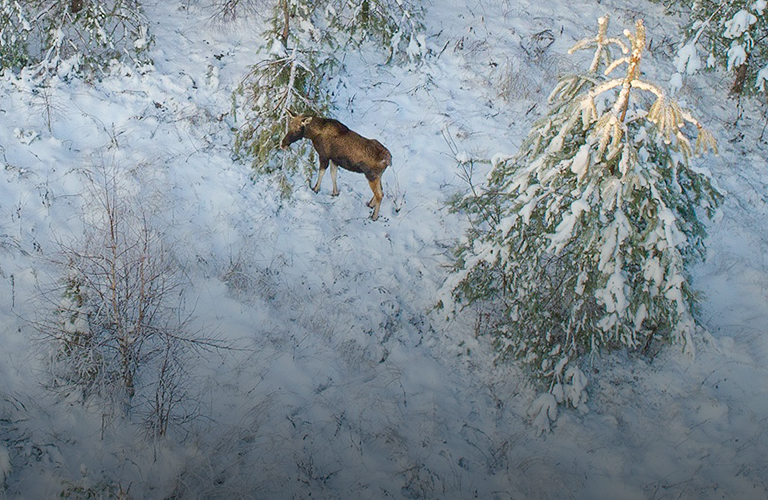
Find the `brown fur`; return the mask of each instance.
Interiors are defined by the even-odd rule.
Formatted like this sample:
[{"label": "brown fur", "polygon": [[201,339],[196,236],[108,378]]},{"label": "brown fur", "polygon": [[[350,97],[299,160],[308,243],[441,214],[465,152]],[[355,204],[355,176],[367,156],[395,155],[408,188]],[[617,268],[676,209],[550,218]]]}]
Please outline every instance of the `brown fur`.
[{"label": "brown fur", "polygon": [[338,166],[353,172],[364,173],[374,195],[367,205],[374,210],[371,217],[375,221],[378,217],[380,205],[383,195],[381,184],[381,176],[386,168],[391,164],[391,154],[380,142],[363,137],[336,120],[316,117],[295,116],[290,119],[287,133],[281,143],[281,147],[285,149],[293,143],[303,138],[310,139],[319,156],[318,180],[312,188],[315,193],[319,192],[322,178],[330,162],[333,187],[332,197],[339,194],[336,182]]}]

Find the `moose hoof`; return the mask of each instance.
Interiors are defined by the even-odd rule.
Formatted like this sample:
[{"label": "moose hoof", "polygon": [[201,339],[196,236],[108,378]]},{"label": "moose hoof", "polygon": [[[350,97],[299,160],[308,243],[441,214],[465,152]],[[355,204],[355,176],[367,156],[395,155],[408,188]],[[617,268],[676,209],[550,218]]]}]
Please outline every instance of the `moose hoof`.
[{"label": "moose hoof", "polygon": [[332,197],[336,197],[339,196],[340,192],[338,191],[334,192],[332,192],[331,195]]}]

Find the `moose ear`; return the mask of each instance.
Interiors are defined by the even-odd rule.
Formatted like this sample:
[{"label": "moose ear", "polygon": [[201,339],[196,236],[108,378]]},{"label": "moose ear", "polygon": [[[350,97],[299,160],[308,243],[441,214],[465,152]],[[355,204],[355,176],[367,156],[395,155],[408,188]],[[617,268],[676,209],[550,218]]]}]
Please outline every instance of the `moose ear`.
[{"label": "moose ear", "polygon": [[307,125],[312,121],[312,117],[307,117],[303,119],[301,123],[303,127]]}]

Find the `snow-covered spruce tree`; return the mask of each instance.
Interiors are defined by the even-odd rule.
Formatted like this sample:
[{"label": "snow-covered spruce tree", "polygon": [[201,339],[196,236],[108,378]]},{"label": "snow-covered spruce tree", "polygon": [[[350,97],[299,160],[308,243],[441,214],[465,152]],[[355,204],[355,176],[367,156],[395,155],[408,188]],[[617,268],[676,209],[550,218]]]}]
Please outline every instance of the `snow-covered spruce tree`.
[{"label": "snow-covered spruce tree", "polygon": [[[690,286],[689,264],[704,253],[705,226],[699,217],[712,215],[721,198],[702,171],[690,165],[694,152],[716,147],[714,140],[689,113],[668,98],[661,89],[640,79],[640,66],[645,44],[645,28],[639,20],[634,34],[624,31],[631,46],[607,36],[608,18],[600,18],[598,37],[578,42],[572,50],[596,48],[589,73],[562,78],[550,97],[551,106],[547,116],[536,124],[515,157],[495,164],[484,190],[471,193],[457,202],[457,207],[468,212],[474,225],[458,247],[454,275],[447,284],[458,304],[484,306],[501,356],[521,359],[561,403],[566,398],[576,406],[584,379],[578,367],[580,358],[601,349],[642,349],[658,336],[692,347],[696,293]],[[609,50],[618,48],[627,55],[612,62]],[[690,130],[698,130],[695,146],[689,140]],[[624,69],[623,75],[609,79],[604,77]],[[656,100],[647,108],[648,96]]]},{"label": "snow-covered spruce tree", "polygon": [[[300,160],[311,148],[309,144],[303,143],[282,154],[278,154],[280,141],[286,130],[290,113],[325,115],[332,108],[335,86],[340,83],[336,77],[343,69],[343,53],[351,47],[358,47],[367,41],[374,41],[386,50],[388,61],[406,58],[416,59],[425,53],[425,41],[422,34],[421,10],[417,2],[402,0],[336,0],[328,2],[314,2],[307,0],[276,0],[270,21],[271,27],[264,36],[269,40],[266,57],[251,68],[233,94],[233,109],[242,124],[235,132],[234,154],[237,158],[250,159],[255,175],[273,175],[285,196],[291,192],[290,176],[299,170]],[[305,177],[311,177],[311,162],[305,170]]]},{"label": "snow-covered spruce tree", "polygon": [[677,55],[676,62],[678,74],[692,74],[703,68],[724,68],[735,75],[731,90],[732,94],[768,92],[768,11],[768,1],[764,0],[698,0],[693,3],[691,11],[691,20],[685,28],[685,39]]},{"label": "snow-covered spruce tree", "polygon": [[72,72],[92,74],[96,71],[106,69],[113,60],[129,60],[138,65],[149,63],[148,52],[152,39],[148,31],[148,23],[137,0],[71,0],[55,2],[44,0],[31,0],[24,2],[9,0],[0,0],[0,69],[9,68],[16,70],[35,65],[41,71],[68,74]]}]

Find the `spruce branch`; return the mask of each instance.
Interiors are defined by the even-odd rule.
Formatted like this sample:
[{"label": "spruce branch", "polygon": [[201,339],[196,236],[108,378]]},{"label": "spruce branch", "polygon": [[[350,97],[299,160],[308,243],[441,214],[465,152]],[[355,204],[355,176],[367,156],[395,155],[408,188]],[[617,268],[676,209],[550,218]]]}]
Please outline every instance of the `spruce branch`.
[{"label": "spruce branch", "polygon": [[627,53],[629,49],[620,39],[613,37],[608,37],[607,32],[610,18],[608,14],[598,19],[598,33],[596,37],[583,39],[577,42],[567,53],[571,55],[578,50],[596,48],[595,52],[589,68],[590,73],[597,73],[601,62],[607,66],[611,65],[611,56],[609,48],[611,44],[618,46],[623,53]]}]

